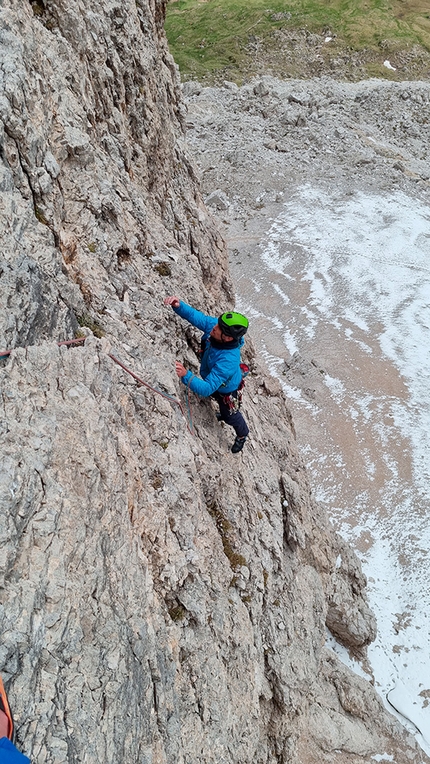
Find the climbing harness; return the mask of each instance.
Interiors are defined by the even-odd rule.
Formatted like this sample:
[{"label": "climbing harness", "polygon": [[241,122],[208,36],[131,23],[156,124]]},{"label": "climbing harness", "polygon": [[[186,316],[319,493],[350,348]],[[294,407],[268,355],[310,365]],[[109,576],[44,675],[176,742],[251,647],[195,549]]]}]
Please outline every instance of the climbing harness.
[{"label": "climbing harness", "polygon": [[[195,435],[195,432],[192,417],[191,409],[188,397],[188,389],[186,393],[186,411],[181,401],[162,391],[153,387],[143,380],[127,367],[117,358],[109,352],[108,357],[121,367],[124,371],[132,376],[140,385],[144,386],[153,392],[160,395],[168,400],[172,404],[177,405],[181,412],[185,420],[187,428],[191,435]],[[86,337],[84,337],[71,340],[61,341],[56,344],[59,346],[65,345],[67,346],[85,342]],[[0,359],[8,357],[11,354],[12,350],[0,351]]]},{"label": "climbing harness", "polygon": [[239,391],[235,397],[233,394],[220,395],[222,401],[229,411],[229,415],[236,413],[240,407],[241,401],[239,401]]},{"label": "climbing harness", "polygon": [[240,367],[242,374],[242,379],[237,390],[235,396],[233,393],[222,395],[221,393],[220,395],[224,404],[228,407],[230,415],[234,414],[240,409],[242,404],[243,390],[245,386],[245,380],[250,371],[250,369],[248,365],[244,363],[240,363]]},{"label": "climbing harness", "polygon": [[[186,409],[181,401],[177,399],[173,396],[150,385],[142,379],[124,364],[114,355],[109,352],[108,357],[112,360],[137,381],[141,385],[152,391],[154,393],[160,395],[169,401],[173,405],[178,406],[185,420],[188,431],[194,436],[195,432],[189,398],[189,384],[191,379],[196,375],[192,374],[185,388],[185,395]],[[242,374],[242,379],[235,395],[232,394],[220,395],[225,405],[228,407],[230,415],[237,412],[240,408],[242,403],[243,390],[245,385],[245,380],[250,370],[248,365],[244,363],[240,363],[240,367]],[[82,337],[71,340],[57,342],[57,346],[70,346],[85,342],[86,337]],[[0,359],[8,357],[13,351],[9,350],[0,351]]]}]

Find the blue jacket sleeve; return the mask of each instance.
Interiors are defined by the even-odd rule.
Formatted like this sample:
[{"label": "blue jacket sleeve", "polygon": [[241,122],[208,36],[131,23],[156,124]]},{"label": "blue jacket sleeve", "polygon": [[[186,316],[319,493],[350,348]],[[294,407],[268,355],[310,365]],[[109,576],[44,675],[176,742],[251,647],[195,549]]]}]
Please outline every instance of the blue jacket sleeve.
[{"label": "blue jacket sleeve", "polygon": [[206,398],[216,391],[222,392],[224,387],[227,393],[232,389],[231,384],[239,372],[239,377],[241,377],[236,353],[227,351],[214,365],[207,376],[203,379],[194,375],[189,370],[182,379],[183,383],[191,389],[195,393]]},{"label": "blue jacket sleeve", "polygon": [[7,738],[5,737],[0,739],[0,758],[1,764],[30,764],[30,759],[26,756],[19,752],[12,742]]},{"label": "blue jacket sleeve", "polygon": [[174,312],[205,333],[209,334],[214,325],[217,324],[218,319],[207,315],[195,309],[189,305],[181,301],[178,308],[173,308]]},{"label": "blue jacket sleeve", "polygon": [[189,370],[186,375],[182,378],[182,382],[195,393],[203,397],[208,397],[220,388],[223,383],[227,381],[225,374],[220,373],[215,366],[205,380],[192,374]]}]

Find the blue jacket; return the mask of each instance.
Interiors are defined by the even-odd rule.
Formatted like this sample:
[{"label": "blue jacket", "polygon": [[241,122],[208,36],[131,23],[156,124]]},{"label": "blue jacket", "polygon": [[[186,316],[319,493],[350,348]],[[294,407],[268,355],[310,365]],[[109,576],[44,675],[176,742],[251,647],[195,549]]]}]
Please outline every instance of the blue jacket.
[{"label": "blue jacket", "polygon": [[4,737],[0,739],[0,760],[1,764],[30,764],[30,759],[26,756],[19,752],[11,741],[8,738]]},{"label": "blue jacket", "polygon": [[[242,379],[242,372],[240,368],[241,356],[240,357],[241,347],[244,343],[243,336],[237,344],[233,341],[232,347],[218,348],[212,346],[208,340],[201,360],[200,371],[202,379],[198,378],[189,371],[182,378],[183,383],[200,396],[207,397],[216,392],[227,394],[237,390]],[[179,307],[173,309],[177,314],[203,332],[202,340],[208,339],[212,328],[218,323],[218,319],[204,314],[181,301]]]}]

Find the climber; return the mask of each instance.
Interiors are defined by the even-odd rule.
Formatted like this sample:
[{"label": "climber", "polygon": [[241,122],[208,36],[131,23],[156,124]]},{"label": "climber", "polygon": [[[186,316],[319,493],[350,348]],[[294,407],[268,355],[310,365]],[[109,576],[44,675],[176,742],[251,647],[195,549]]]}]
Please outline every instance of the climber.
[{"label": "climber", "polygon": [[218,419],[233,427],[237,436],[231,450],[235,454],[242,450],[249,432],[245,419],[239,410],[240,402],[240,392],[243,382],[242,370],[240,366],[240,351],[244,341],[243,337],[248,328],[248,318],[234,311],[223,313],[219,318],[208,316],[185,303],[175,296],[167,296],[163,304],[171,305],[174,311],[181,317],[203,332],[201,342],[202,352],[200,368],[201,379],[185,369],[181,362],[176,361],[175,369],[178,376],[186,386],[199,395],[205,397],[212,396],[219,405]]},{"label": "climber", "polygon": [[14,732],[14,724],[8,701],[7,695],[0,675],[0,760],[1,764],[30,764],[30,759],[18,751],[13,742]]}]

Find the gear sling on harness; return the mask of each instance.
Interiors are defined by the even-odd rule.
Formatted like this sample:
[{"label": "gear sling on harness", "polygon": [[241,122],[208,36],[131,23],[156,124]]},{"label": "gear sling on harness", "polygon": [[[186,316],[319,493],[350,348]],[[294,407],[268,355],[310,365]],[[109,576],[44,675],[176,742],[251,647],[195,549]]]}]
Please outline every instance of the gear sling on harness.
[{"label": "gear sling on harness", "polygon": [[242,379],[236,392],[224,395],[220,393],[219,394],[225,406],[229,408],[229,413],[232,414],[236,412],[240,409],[242,403],[243,391],[245,384],[245,380],[250,370],[248,365],[244,363],[240,363],[240,367],[242,374]]}]

